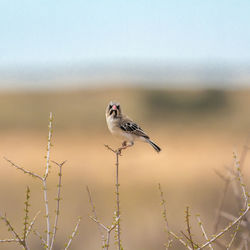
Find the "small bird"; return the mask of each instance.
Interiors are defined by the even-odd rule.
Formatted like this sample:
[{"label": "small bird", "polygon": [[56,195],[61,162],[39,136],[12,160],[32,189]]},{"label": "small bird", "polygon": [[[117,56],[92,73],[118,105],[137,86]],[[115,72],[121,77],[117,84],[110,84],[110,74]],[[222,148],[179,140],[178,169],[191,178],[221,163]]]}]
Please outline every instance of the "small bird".
[{"label": "small bird", "polygon": [[[107,125],[111,133],[116,136],[120,137],[125,140],[122,145],[126,148],[127,147],[132,146],[134,145],[134,141],[137,140],[149,143],[157,152],[161,151],[160,147],[150,140],[149,136],[135,123],[129,118],[126,115],[122,114],[120,104],[116,102],[111,101],[108,105],[106,109],[106,117]],[[129,146],[127,143],[128,141],[130,144]]]}]

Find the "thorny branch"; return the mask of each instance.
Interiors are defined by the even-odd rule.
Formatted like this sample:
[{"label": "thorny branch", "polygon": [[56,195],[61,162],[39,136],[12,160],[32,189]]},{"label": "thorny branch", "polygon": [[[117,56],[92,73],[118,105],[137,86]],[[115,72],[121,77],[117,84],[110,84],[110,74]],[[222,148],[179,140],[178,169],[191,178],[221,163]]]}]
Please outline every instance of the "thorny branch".
[{"label": "thorny branch", "polygon": [[[193,244],[188,217],[188,210],[187,213],[187,217],[186,221],[187,225],[188,236],[184,234],[184,237],[191,243],[191,247],[184,242],[182,238],[173,233],[169,228],[166,217],[166,210],[165,201],[163,197],[163,193],[160,184],[159,187],[161,198],[161,203],[163,207],[163,217],[166,223],[166,231],[176,239],[188,249],[204,249],[206,246],[213,250],[212,243],[221,243],[217,240],[230,230],[235,227],[235,230],[231,239],[226,249],[231,249],[236,238],[237,233],[241,224],[242,223],[248,226],[249,224],[246,215],[250,209],[249,199],[249,195],[241,173],[241,168],[242,164],[238,159],[236,154],[234,152],[234,162],[235,170],[231,170],[229,176],[231,177],[226,177],[222,176],[222,178],[225,182],[225,186],[223,196],[219,206],[215,227],[216,229],[218,226],[218,221],[221,215],[227,216],[231,221],[227,226],[218,233],[214,235],[209,239],[208,235],[206,233],[203,225],[202,225],[199,217],[197,217],[200,226],[203,234],[206,240],[206,242],[202,244],[198,248],[197,244]],[[242,191],[243,202],[244,204],[238,217],[231,216],[226,213],[223,213],[222,210],[225,199],[225,195],[228,189],[229,184],[236,176]],[[247,250],[247,241],[245,236],[239,249],[243,249],[244,245]],[[240,158],[244,161],[246,156],[246,152],[249,148],[244,146],[243,155],[245,156]],[[217,174],[220,176],[221,174]]]},{"label": "thorny branch", "polygon": [[[61,188],[62,168],[66,161],[65,161],[60,164],[54,161],[51,161],[59,167],[59,178],[57,191],[57,195],[56,202],[57,200],[56,208],[56,212],[53,230],[53,232],[50,232],[50,221],[49,206],[47,190],[47,181],[49,173],[50,163],[50,153],[52,145],[51,143],[52,135],[52,126],[53,116],[51,112],[50,113],[49,118],[47,147],[46,164],[44,174],[43,176],[37,174],[18,166],[18,165],[13,162],[5,157],[3,158],[12,165],[11,166],[23,172],[24,173],[29,175],[38,179],[42,182],[45,208],[46,228],[46,241],[43,237],[37,230],[33,229],[33,226],[40,211],[37,213],[32,221],[28,227],[28,205],[29,207],[28,201],[29,195],[27,190],[27,194],[25,212],[24,230],[23,239],[18,235],[11,225],[8,220],[5,216],[1,216],[2,220],[4,220],[12,233],[15,239],[10,239],[0,240],[0,242],[18,242],[23,245],[24,249],[28,249],[26,239],[31,232],[38,236],[42,242],[45,249],[49,249],[52,250],[55,240],[57,229],[59,214],[61,195]],[[66,249],[70,246],[73,239],[77,232],[80,221],[79,219],[73,232],[68,243]]]},{"label": "thorny branch", "polygon": [[[92,209],[93,217],[91,215],[90,217],[98,226],[102,239],[102,247],[108,250],[109,248],[110,235],[113,230],[115,229],[115,240],[117,240],[117,246],[118,250],[122,249],[121,243],[121,239],[120,218],[120,201],[119,186],[120,188],[119,179],[119,156],[121,156],[121,152],[127,148],[132,146],[132,144],[130,145],[123,143],[122,146],[117,149],[112,149],[109,145],[105,145],[105,147],[116,155],[116,160],[115,164],[116,168],[115,177],[115,185],[116,205],[115,217],[111,226],[106,226],[99,221],[97,217],[97,215],[93,201],[91,195],[89,188],[87,186],[87,192],[89,197],[89,201],[91,205]],[[105,237],[102,231],[102,229],[106,231],[107,235]]]}]

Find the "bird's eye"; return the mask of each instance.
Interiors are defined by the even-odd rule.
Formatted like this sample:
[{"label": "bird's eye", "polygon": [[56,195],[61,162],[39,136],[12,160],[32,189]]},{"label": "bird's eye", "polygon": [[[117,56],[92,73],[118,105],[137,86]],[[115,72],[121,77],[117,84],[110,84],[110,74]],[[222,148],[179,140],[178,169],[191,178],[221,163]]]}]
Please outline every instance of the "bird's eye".
[{"label": "bird's eye", "polygon": [[112,105],[109,105],[109,109],[113,108],[112,107]]},{"label": "bird's eye", "polygon": [[115,106],[118,108],[116,109],[120,109],[120,105]]}]

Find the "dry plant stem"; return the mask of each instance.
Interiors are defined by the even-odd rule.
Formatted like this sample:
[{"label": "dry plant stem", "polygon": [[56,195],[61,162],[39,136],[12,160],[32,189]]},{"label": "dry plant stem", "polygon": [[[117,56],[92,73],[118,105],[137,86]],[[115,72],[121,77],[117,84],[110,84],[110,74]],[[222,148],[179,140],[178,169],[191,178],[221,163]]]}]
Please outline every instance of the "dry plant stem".
[{"label": "dry plant stem", "polygon": [[[191,239],[190,238],[190,237],[186,235],[183,231],[180,231],[186,239],[190,242],[193,240]],[[200,247],[195,243],[193,241],[194,249],[196,249]],[[192,247],[191,249],[193,249]]]},{"label": "dry plant stem", "polygon": [[27,232],[28,228],[28,218],[29,208],[30,204],[29,206],[30,190],[28,186],[27,185],[26,194],[25,208],[24,212],[25,210],[24,224],[23,237],[23,241],[27,240],[26,239]]},{"label": "dry plant stem", "polygon": [[167,214],[166,201],[165,201],[163,192],[161,186],[160,182],[158,185],[158,188],[160,192],[161,204],[163,208],[163,210],[162,215],[165,222],[165,229],[167,233],[167,238],[166,249],[169,249],[170,246],[172,241],[170,237],[170,232],[167,218]]},{"label": "dry plant stem", "polygon": [[[87,185],[87,187],[86,187],[89,198],[89,202],[90,202],[92,208],[92,212],[94,216],[95,217],[89,216],[90,220],[91,219],[96,223],[97,223],[99,231],[101,235],[102,239],[102,248],[108,250],[110,245],[109,246],[110,239],[110,235],[112,231],[116,228],[117,222],[117,217],[115,222],[109,227],[107,227],[98,220],[96,211],[95,206],[92,199],[90,191]],[[105,237],[102,230],[103,228],[106,232],[107,234],[105,239]]]},{"label": "dry plant stem", "polygon": [[47,178],[42,177],[37,174],[34,173],[23,168],[18,166],[18,165],[14,163],[10,160],[4,157],[5,160],[11,164],[11,166],[15,167],[16,169],[20,170],[24,173],[26,173],[32,176],[33,177],[37,178],[42,181],[43,189],[44,198],[45,204],[46,220],[46,224],[47,230],[46,229],[47,241],[46,246],[48,249],[48,245],[50,236],[49,229],[50,231],[49,213],[48,203],[47,194],[47,181],[46,183]]},{"label": "dry plant stem", "polygon": [[191,250],[193,249],[189,246],[187,244],[183,239],[182,241],[182,238],[176,235],[174,232],[170,231],[168,232],[183,245],[188,249]]},{"label": "dry plant stem", "polygon": [[106,243],[106,250],[108,250],[110,245],[109,243],[110,241],[110,235],[112,231],[116,228],[116,224],[114,224],[114,226],[113,224],[111,228],[107,230],[107,235],[106,240],[107,238]]},{"label": "dry plant stem", "polygon": [[52,112],[50,112],[49,121],[49,127],[48,125],[49,130],[48,137],[47,151],[46,160],[46,164],[45,173],[42,181],[43,185],[44,201],[45,205],[46,219],[46,228],[47,226],[46,233],[46,240],[48,248],[50,245],[50,224],[49,211],[49,207],[47,193],[47,179],[49,171],[50,153],[51,146],[52,128],[52,121],[53,117]]},{"label": "dry plant stem", "polygon": [[169,248],[172,241],[172,239],[170,239],[170,235],[174,237],[177,240],[183,245],[190,250],[192,250],[193,249],[189,246],[187,244],[182,238],[178,236],[173,232],[169,229],[169,227],[167,217],[166,202],[164,198],[164,194],[161,187],[161,185],[159,182],[158,187],[158,188],[160,192],[161,203],[163,210],[162,214],[165,222],[165,228],[168,234],[168,240],[166,248],[167,249]]},{"label": "dry plant stem", "polygon": [[[60,202],[61,198],[61,185],[62,167],[66,161],[60,164],[55,162],[52,162],[59,166],[59,182],[57,192],[57,199],[56,197],[57,202],[55,220],[52,234],[50,231],[50,226],[49,209],[47,189],[47,179],[49,174],[50,162],[50,152],[52,145],[51,146],[52,130],[52,122],[53,116],[51,112],[49,118],[49,122],[48,129],[49,127],[48,138],[47,150],[46,159],[46,164],[44,173],[43,177],[37,174],[20,167],[7,158],[3,158],[15,168],[22,171],[22,172],[40,180],[42,182],[43,190],[43,195],[45,207],[46,219],[46,241],[41,235],[41,234],[32,228],[35,222],[37,217],[40,212],[37,213],[31,223],[28,225],[28,212],[29,203],[28,205],[29,193],[29,189],[27,189],[27,192],[25,206],[24,231],[23,235],[23,239],[19,236],[10,224],[6,217],[1,217],[6,223],[10,230],[14,236],[14,239],[0,240],[0,242],[18,242],[26,249],[28,249],[26,239],[31,231],[37,236],[39,237],[43,244],[44,248],[52,250],[54,243],[56,235],[59,215]],[[79,220],[72,234],[68,243],[68,247],[70,245],[72,240],[76,233],[80,222]]]},{"label": "dry plant stem", "polygon": [[112,231],[116,228],[116,223],[111,226],[112,227],[107,227],[104,225],[99,221],[97,219],[93,217],[89,216],[90,220],[91,219],[99,225],[99,227],[104,229],[107,233],[106,239],[104,239],[104,246],[103,244],[102,248],[108,250],[110,245],[109,246],[110,239],[110,235]]},{"label": "dry plant stem", "polygon": [[238,177],[242,190],[244,202],[244,206],[243,211],[239,217],[231,223],[219,233],[203,245],[202,246],[200,249],[204,248],[205,247],[213,242],[223,235],[225,233],[234,226],[237,225],[236,230],[234,234],[232,239],[229,244],[229,246],[230,248],[235,238],[241,222],[245,215],[249,212],[250,208],[250,204],[248,204],[248,196],[241,172],[240,167],[240,162],[238,161],[236,153],[234,153],[234,158],[236,170],[237,171]]},{"label": "dry plant stem", "polygon": [[71,245],[72,241],[76,234],[81,220],[81,218],[79,218],[77,223],[73,231],[67,244],[65,248],[65,250],[69,249],[70,245]]},{"label": "dry plant stem", "polygon": [[[93,202],[90,191],[88,187],[89,186],[86,186],[87,194],[88,192],[89,201],[91,205],[92,209],[92,212],[96,221],[97,222],[98,220],[98,219],[94,203]],[[99,233],[100,233],[102,240],[102,246],[104,249],[106,242],[105,237],[102,231],[102,226],[98,223],[96,224],[98,224]],[[107,228],[103,225],[105,230],[107,230]]]},{"label": "dry plant stem", "polygon": [[32,221],[28,227],[28,211],[29,213],[28,207],[30,206],[28,202],[29,202],[30,195],[29,194],[30,192],[29,187],[27,187],[26,194],[25,208],[24,227],[23,234],[23,238],[21,238],[17,232],[14,229],[7,218],[5,214],[5,216],[1,216],[2,220],[5,221],[5,222],[9,229],[12,233],[15,238],[16,239],[10,239],[0,240],[0,242],[17,242],[25,249],[29,249],[26,240],[32,228],[39,213],[36,214]]},{"label": "dry plant stem", "polygon": [[43,189],[43,193],[45,206],[46,220],[46,243],[47,249],[50,245],[50,228],[49,209],[48,199],[47,190],[47,179],[49,171],[50,153],[51,148],[52,128],[52,124],[53,116],[51,112],[50,113],[49,120],[49,124],[48,129],[49,127],[48,138],[47,152],[46,159],[46,164],[44,176],[42,177],[39,175],[20,167],[11,161],[4,157],[4,159],[10,163],[11,165],[19,170],[41,180],[42,181]]},{"label": "dry plant stem", "polygon": [[33,177],[37,178],[41,180],[43,180],[43,177],[40,176],[30,171],[23,169],[25,168],[20,167],[16,164],[14,163],[10,160],[5,157],[3,157],[6,161],[10,163],[11,165],[12,166],[19,170],[20,170],[26,174],[28,174],[32,176]]},{"label": "dry plant stem", "polygon": [[231,240],[228,245],[226,249],[229,250],[231,249],[229,248],[231,248],[236,237],[238,231],[240,227],[241,221],[243,220],[240,220],[236,226],[236,229],[235,229]]},{"label": "dry plant stem", "polygon": [[49,209],[47,193],[47,183],[46,179],[43,179],[42,183],[43,185],[43,192],[44,196],[45,210],[46,226],[46,244],[49,248],[50,242],[50,226]]},{"label": "dry plant stem", "polygon": [[109,230],[108,227],[107,227],[98,220],[95,218],[91,216],[88,217],[93,220],[95,222],[101,227],[105,230],[108,231]]},{"label": "dry plant stem", "polygon": [[6,215],[3,216],[0,214],[1,219],[5,222],[7,226],[15,238],[20,242],[22,241],[20,237],[16,231],[14,229],[7,218]]},{"label": "dry plant stem", "polygon": [[[201,221],[200,216],[197,215],[196,217],[199,225],[201,229],[202,233],[207,241],[209,241],[208,237],[205,230]],[[211,250],[213,250],[213,248],[211,244],[208,245]]]},{"label": "dry plant stem", "polygon": [[32,229],[33,226],[37,218],[40,213],[40,211],[38,211],[31,222],[26,232],[26,238],[27,238]]},{"label": "dry plant stem", "polygon": [[[116,150],[113,149],[107,145],[105,145],[106,148],[110,150],[114,153],[115,153],[116,157],[116,182],[115,187],[116,185],[116,221],[117,225],[116,226],[117,238],[117,242],[118,250],[122,249],[121,248],[121,239],[120,234],[121,236],[120,227],[120,205],[119,188],[120,184],[119,183],[119,156],[121,156],[121,152],[129,146],[125,146],[121,147]],[[129,145],[131,146],[133,145]]]},{"label": "dry plant stem", "polygon": [[238,154],[234,153],[235,166],[236,168],[239,180],[242,190],[244,201],[244,209],[243,207],[244,211],[247,207],[248,205],[248,195],[246,190],[246,186],[245,186],[241,172],[240,165],[240,163],[237,157],[237,155]]},{"label": "dry plant stem", "polygon": [[45,249],[48,249],[47,243],[46,242],[41,235],[37,230],[32,230],[35,235],[41,240]]},{"label": "dry plant stem", "polygon": [[189,240],[191,244],[192,249],[195,249],[194,243],[192,238],[191,229],[189,218],[191,216],[189,212],[189,207],[187,207],[186,210],[186,219],[187,231],[189,236]]},{"label": "dry plant stem", "polygon": [[[239,180],[242,190],[244,201],[244,211],[247,208],[248,204],[248,196],[243,179],[241,172],[240,165],[241,165],[240,162],[237,157],[237,155],[234,151],[234,156],[235,166]],[[227,248],[227,250],[229,250],[231,248],[234,241],[236,237],[237,233],[239,230],[241,222],[243,218],[237,223],[236,228],[233,234],[233,236]]]},{"label": "dry plant stem", "polygon": [[46,167],[44,177],[45,180],[47,177],[49,172],[50,156],[51,143],[52,133],[52,127],[53,115],[51,111],[49,117],[49,122],[48,129],[49,131],[47,144],[47,148],[46,163]]},{"label": "dry plant stem", "polygon": [[[25,250],[29,250],[28,246],[27,245],[26,240],[22,239],[21,238],[10,223],[6,216],[7,215],[3,216],[0,214],[1,219],[4,221],[11,232],[16,239],[14,239],[14,241],[12,241],[12,238],[11,241],[11,242],[15,242],[19,243]],[[3,241],[1,242],[5,242],[7,241]]]},{"label": "dry plant stem", "polygon": [[65,161],[60,164],[54,161],[51,161],[59,167],[59,174],[58,172],[59,179],[57,189],[57,195],[56,202],[57,200],[57,205],[55,213],[56,213],[55,218],[53,230],[52,235],[50,249],[51,250],[53,249],[53,247],[56,235],[57,229],[58,220],[60,211],[61,192],[62,182],[62,168],[66,161]]},{"label": "dry plant stem", "polygon": [[0,240],[0,242],[6,243],[13,242],[19,242],[19,240],[17,239],[3,239],[5,240]]},{"label": "dry plant stem", "polygon": [[217,172],[216,172],[218,176],[222,178],[222,181],[223,179],[225,183],[223,193],[220,200],[218,209],[217,209],[215,221],[214,232],[215,234],[218,230],[218,227],[220,222],[221,214],[221,212],[223,208],[225,202],[226,196],[226,194],[228,190],[230,182],[231,181],[230,178],[226,178],[222,175]]},{"label": "dry plant stem", "polygon": [[249,212],[250,208],[250,206],[248,206],[248,207],[235,221],[231,223],[226,227],[219,233],[207,242],[200,247],[199,249],[203,249],[204,248],[210,244],[212,243],[223,235],[230,229],[235,225],[241,220],[242,220],[242,217],[243,219],[245,215]]},{"label": "dry plant stem", "polygon": [[[234,179],[237,174],[232,171],[232,169],[227,168],[229,176],[227,177],[225,177],[217,171],[215,171],[216,173],[225,183],[223,194],[219,203],[219,206],[216,213],[216,217],[215,221],[214,232],[215,234],[217,232],[220,221],[222,211],[226,196],[226,195],[230,182]],[[242,170],[249,148],[248,143],[250,138],[248,135],[248,137],[242,151],[239,164],[240,169]],[[239,195],[238,194],[238,189],[235,182],[232,182],[235,195],[238,201],[237,203],[240,209],[241,205],[241,200]]]},{"label": "dry plant stem", "polygon": [[116,152],[116,197],[117,209],[116,213],[117,223],[117,232],[118,248],[119,250],[121,249],[121,245],[120,232],[120,207],[119,190],[119,154],[120,153]]}]

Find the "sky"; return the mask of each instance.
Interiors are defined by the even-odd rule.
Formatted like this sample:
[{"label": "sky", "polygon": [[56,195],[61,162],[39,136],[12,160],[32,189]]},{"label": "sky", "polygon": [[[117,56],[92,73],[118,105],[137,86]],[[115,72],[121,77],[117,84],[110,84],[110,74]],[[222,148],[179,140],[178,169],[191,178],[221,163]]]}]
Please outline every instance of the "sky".
[{"label": "sky", "polygon": [[135,0],[109,0],[101,1],[94,0],[88,1],[80,0],[0,0],[0,69],[15,67],[32,66],[42,67],[53,65],[95,64],[140,63],[162,64],[167,63],[234,63],[239,64],[250,63],[250,0],[244,0],[153,0],[149,1]]}]

